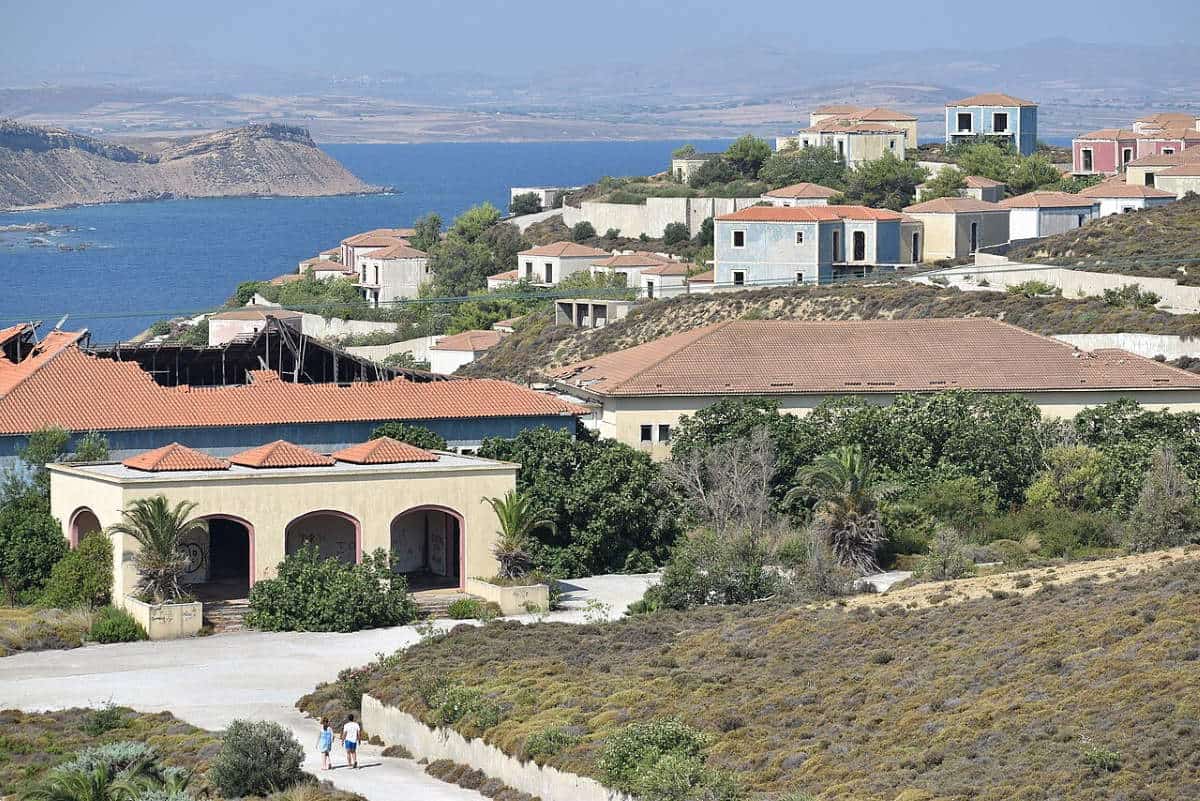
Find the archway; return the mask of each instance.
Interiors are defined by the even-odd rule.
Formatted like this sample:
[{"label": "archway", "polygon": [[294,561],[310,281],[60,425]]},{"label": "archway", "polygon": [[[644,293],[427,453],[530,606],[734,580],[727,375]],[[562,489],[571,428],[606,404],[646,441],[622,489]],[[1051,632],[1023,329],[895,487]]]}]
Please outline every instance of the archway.
[{"label": "archway", "polygon": [[305,514],[292,520],[285,529],[285,554],[290,556],[306,544],[316,544],[320,559],[335,558],[349,564],[361,561],[361,527],[357,519],[345,513],[331,510],[320,510]]},{"label": "archway", "polygon": [[393,519],[390,528],[390,546],[397,563],[395,570],[406,577],[412,590],[433,589],[459,588],[463,586],[464,531],[463,518],[458,512],[445,507],[429,505],[409,509]]},{"label": "archway", "polygon": [[75,547],[87,534],[104,530],[95,514],[89,507],[80,507],[71,516],[68,530],[70,547]]},{"label": "archway", "polygon": [[247,598],[255,577],[254,528],[248,521],[234,516],[217,514],[200,518],[206,527],[195,531],[186,539],[185,548],[188,558],[188,568],[184,580],[190,585],[189,589],[201,600],[225,600]]}]

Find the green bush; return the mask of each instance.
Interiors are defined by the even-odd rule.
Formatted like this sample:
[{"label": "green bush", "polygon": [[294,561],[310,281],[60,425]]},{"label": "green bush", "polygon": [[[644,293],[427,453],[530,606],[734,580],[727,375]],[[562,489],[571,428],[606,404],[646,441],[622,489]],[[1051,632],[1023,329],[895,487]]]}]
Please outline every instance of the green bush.
[{"label": "green bush", "polygon": [[54,565],[39,603],[46,607],[71,608],[79,606],[95,608],[108,604],[111,596],[113,555],[111,543],[107,536],[100,532],[93,532],[84,537],[75,549],[70,551]]},{"label": "green bush", "polygon": [[370,435],[370,439],[387,437],[428,450],[446,450],[448,446],[444,437],[427,428],[395,421],[391,421],[375,427]]},{"label": "green bush", "polygon": [[596,232],[594,226],[589,222],[585,220],[575,224],[572,229],[572,240],[576,242],[582,242],[587,240],[596,236]]},{"label": "green bush", "polygon": [[208,776],[225,798],[240,798],[246,796],[266,796],[273,792],[286,789],[304,780],[306,776],[300,767],[304,757],[303,747],[288,730],[276,723],[267,721],[234,720],[225,731],[221,749],[215,758]]},{"label": "green bush", "polygon": [[680,222],[674,222],[665,226],[664,230],[663,239],[664,245],[670,246],[676,244],[687,241],[691,238],[690,231],[687,224]]},{"label": "green bush", "polygon": [[722,537],[709,530],[698,530],[684,537],[675,547],[664,569],[660,583],[651,587],[645,595],[652,608],[687,609],[710,604],[744,604],[774,594],[780,587],[779,574],[767,566],[772,556],[754,535],[731,535]]},{"label": "green bush", "polygon": [[473,724],[481,731],[495,726],[501,720],[501,712],[499,706],[477,689],[457,684],[447,684],[435,691],[431,699],[431,707],[434,713],[436,723],[442,725],[454,724],[460,721]]},{"label": "green bush", "polygon": [[535,759],[553,756],[574,744],[580,738],[570,733],[563,727],[551,727],[534,733],[527,738],[524,745],[524,753],[529,758]]},{"label": "green bush", "polygon": [[306,545],[280,562],[276,578],[256,582],[250,594],[247,624],[257,629],[279,631],[355,631],[363,629],[402,625],[416,619],[418,610],[409,594],[406,580],[393,572],[393,558],[382,548],[365,557],[360,564],[347,564],[332,558],[321,560],[315,545]]},{"label": "green bush", "polygon": [[633,724],[619,731],[606,742],[597,763],[607,785],[647,801],[684,801],[688,799],[725,800],[738,798],[740,794],[736,786],[725,776],[706,767],[704,751],[712,740],[709,736],[676,720],[657,719]]},{"label": "green bush", "polygon": [[501,611],[498,605],[493,602],[486,602],[480,599],[472,598],[463,598],[452,602],[447,609],[447,616],[453,619],[474,619],[486,621],[500,616]]},{"label": "green bush", "polygon": [[107,606],[100,609],[92,625],[89,635],[91,640],[101,643],[119,643],[146,640],[148,635],[138,622],[125,611],[111,606]]},{"label": "green bush", "polygon": [[914,572],[915,577],[935,581],[954,580],[975,574],[975,567],[967,552],[962,536],[951,527],[941,526],[930,546],[929,550]]},{"label": "green bush", "polygon": [[542,206],[541,201],[537,193],[533,192],[529,192],[516,195],[511,200],[509,208],[509,212],[516,215],[532,214],[542,211]]},{"label": "green bush", "polygon": [[1048,283],[1038,280],[1030,280],[1021,283],[1007,286],[1007,294],[1018,295],[1028,298],[1057,295],[1061,294],[1061,290]]},{"label": "green bush", "polygon": [[0,583],[10,604],[33,602],[42,590],[55,565],[69,550],[58,521],[50,515],[48,497],[42,495],[37,485],[8,481],[0,492]]},{"label": "green bush", "polygon": [[110,704],[103,707],[92,710],[86,714],[82,728],[84,733],[92,737],[97,737],[109,731],[126,726],[128,722],[127,710]]}]

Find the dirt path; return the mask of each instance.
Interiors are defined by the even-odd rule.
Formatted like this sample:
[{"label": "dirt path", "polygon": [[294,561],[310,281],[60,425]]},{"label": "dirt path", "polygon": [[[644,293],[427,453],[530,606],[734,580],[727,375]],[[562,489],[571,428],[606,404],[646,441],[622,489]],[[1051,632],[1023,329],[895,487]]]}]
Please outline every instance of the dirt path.
[{"label": "dirt path", "polygon": [[1067,584],[1086,579],[1105,584],[1119,578],[1130,577],[1181,562],[1200,560],[1200,546],[1193,545],[1142,554],[1025,569],[958,580],[925,583],[896,589],[882,594],[859,595],[843,600],[846,607],[876,607],[897,604],[911,608],[922,608],[992,596],[997,593],[1030,595],[1046,583]]}]

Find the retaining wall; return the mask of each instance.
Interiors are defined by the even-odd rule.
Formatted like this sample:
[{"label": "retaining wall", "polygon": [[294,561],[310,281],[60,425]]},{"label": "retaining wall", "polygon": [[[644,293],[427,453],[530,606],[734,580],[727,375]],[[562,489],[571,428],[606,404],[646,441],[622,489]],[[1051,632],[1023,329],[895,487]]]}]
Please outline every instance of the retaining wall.
[{"label": "retaining wall", "polygon": [[363,728],[382,739],[388,745],[402,745],[412,753],[415,759],[439,760],[446,759],[469,766],[520,791],[539,797],[545,801],[635,801],[631,797],[610,789],[593,779],[565,772],[530,761],[524,763],[479,739],[468,739],[450,728],[431,728],[413,716],[396,708],[386,706],[368,694],[363,696],[361,711]]},{"label": "retaining wall", "polygon": [[1183,337],[1174,335],[1160,335],[1140,333],[1112,333],[1110,334],[1072,334],[1052,335],[1055,339],[1074,345],[1084,350],[1092,350],[1100,348],[1116,348],[1149,358],[1164,356],[1168,361],[1187,356],[1200,356],[1200,338]]},{"label": "retaining wall", "polygon": [[376,361],[381,361],[388,356],[399,353],[411,353],[417,361],[429,361],[429,352],[431,347],[441,337],[435,336],[426,336],[383,345],[353,346],[346,348],[348,353]]},{"label": "retaining wall", "polygon": [[393,322],[382,322],[333,318],[327,319],[319,315],[304,312],[302,322],[302,331],[305,335],[321,338],[325,338],[349,335],[371,334],[381,332],[395,332],[397,324]]},{"label": "retaining wall", "polygon": [[661,237],[667,224],[678,222],[686,223],[692,236],[698,234],[704,219],[730,213],[757,204],[761,198],[659,198],[649,197],[644,204],[622,204],[593,201],[583,201],[579,208],[563,206],[563,223],[570,227],[581,221],[589,221],[600,236],[610,229],[618,229],[622,236],[635,237],[645,234],[651,237]]}]

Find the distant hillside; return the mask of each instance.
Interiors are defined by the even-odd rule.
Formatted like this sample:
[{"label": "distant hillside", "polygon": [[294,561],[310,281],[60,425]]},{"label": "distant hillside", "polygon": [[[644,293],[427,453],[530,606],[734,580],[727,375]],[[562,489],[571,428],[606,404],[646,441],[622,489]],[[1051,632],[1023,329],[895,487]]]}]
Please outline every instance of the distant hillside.
[{"label": "distant hillside", "polygon": [[0,209],[192,197],[245,196],[309,196],[347,194],[375,191],[314,145],[306,129],[275,124],[247,126],[181,140],[153,153],[68,132],[0,119]]},{"label": "distant hillside", "polygon": [[600,329],[579,329],[569,326],[554,326],[551,311],[532,313],[518,325],[517,331],[455,374],[496,377],[519,381],[535,380],[551,368],[622,349],[704,325],[735,318],[820,320],[837,319],[904,319],[985,316],[1000,319],[1043,334],[1118,332],[1200,335],[1200,315],[1173,315],[1157,309],[1130,309],[1106,305],[1102,300],[1049,297],[1028,298],[996,292],[970,292],[898,281],[891,284],[804,288],[792,287],[685,296],[663,301],[642,302],[624,319]]},{"label": "distant hillside", "polygon": [[1174,278],[1185,284],[1200,285],[1200,196],[1189,194],[1179,201],[1144,211],[1108,216],[1066,233],[1050,236],[1010,250],[1007,256],[1016,261],[1048,262],[1095,271]]}]

